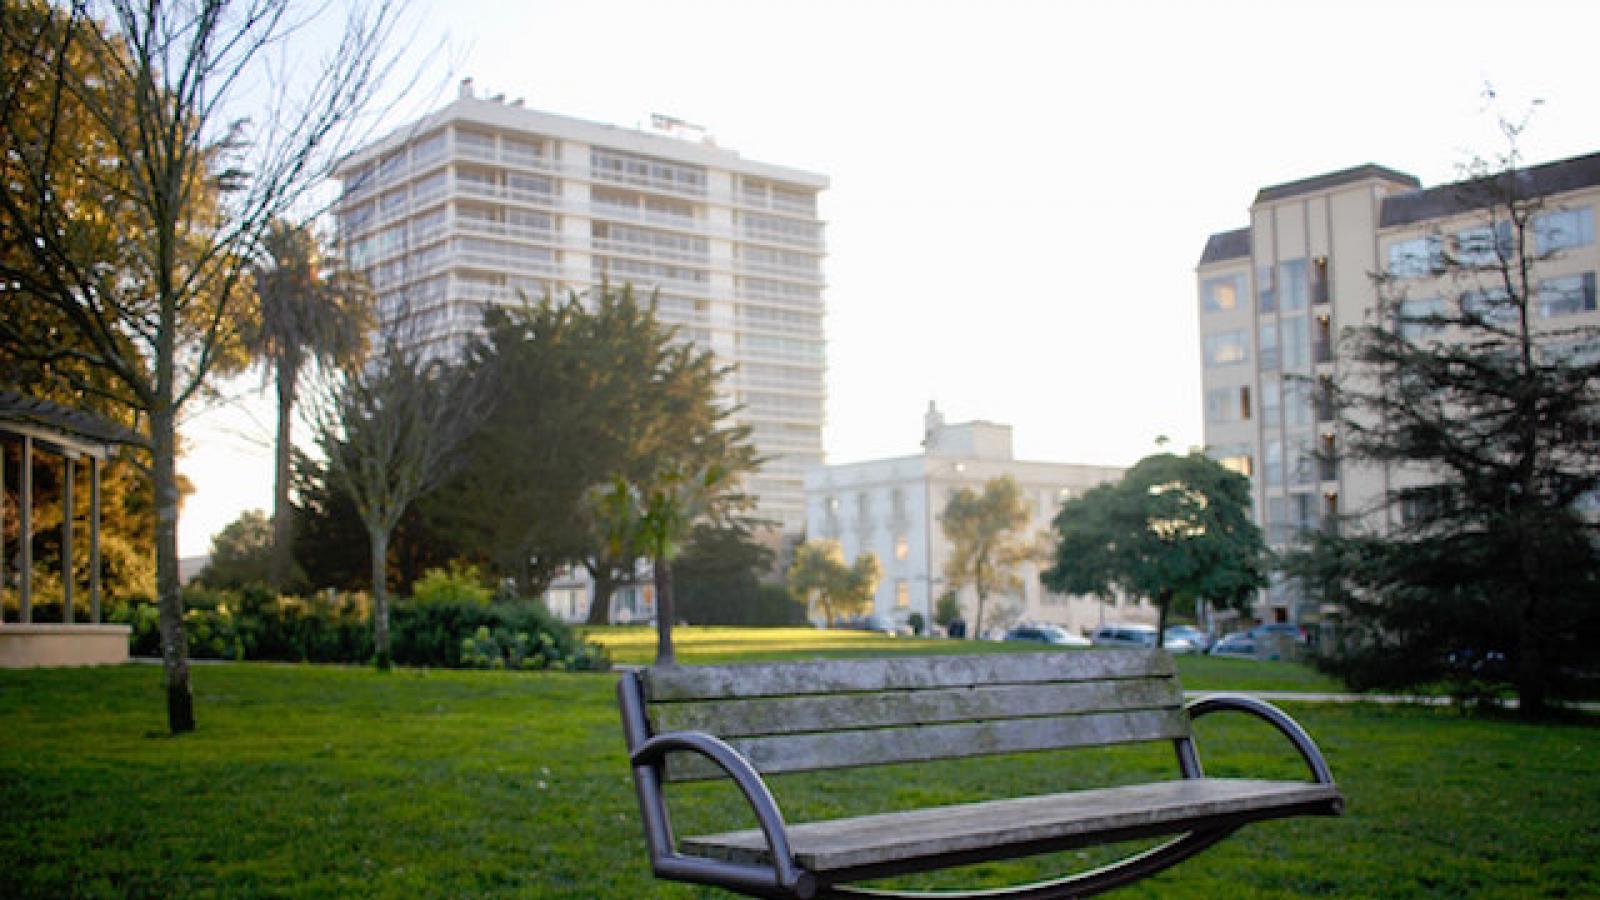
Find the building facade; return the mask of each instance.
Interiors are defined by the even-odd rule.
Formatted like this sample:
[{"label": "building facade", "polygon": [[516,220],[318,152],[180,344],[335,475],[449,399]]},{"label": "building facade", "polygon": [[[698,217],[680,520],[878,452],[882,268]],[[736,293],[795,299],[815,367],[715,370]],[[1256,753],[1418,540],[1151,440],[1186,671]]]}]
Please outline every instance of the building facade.
[{"label": "building facade", "polygon": [[[1397,514],[1383,503],[1391,487],[1428,481],[1428,472],[1340,460],[1341,425],[1325,389],[1348,372],[1339,352],[1340,331],[1374,321],[1383,298],[1398,304],[1395,328],[1420,328],[1416,320],[1455,304],[1482,303],[1491,286],[1446,270],[1444,252],[1457,260],[1493,260],[1497,239],[1482,210],[1465,201],[1458,184],[1424,189],[1415,177],[1379,166],[1368,165],[1261,189],[1251,207],[1248,227],[1209,236],[1197,269],[1206,446],[1211,457],[1252,478],[1255,517],[1274,548],[1285,547],[1302,529],[1331,528],[1350,516],[1381,529]],[[1532,222],[1537,292],[1529,308],[1539,331],[1597,323],[1595,277],[1600,261],[1594,237],[1595,208],[1600,202],[1600,153],[1522,170],[1522,192],[1540,199],[1541,209]],[[1264,594],[1256,616],[1267,621],[1315,621],[1323,610],[1306,608],[1280,579]]]},{"label": "building facade", "polygon": [[[839,540],[849,562],[865,552],[876,554],[884,572],[872,610],[904,625],[914,611],[931,623],[937,598],[948,589],[943,571],[951,550],[937,518],[951,496],[964,487],[980,492],[987,481],[1008,474],[1017,482],[1032,511],[1026,531],[1040,536],[1047,532],[1062,502],[1099,484],[1119,480],[1126,470],[1117,467],[1024,461],[1013,458],[1011,426],[981,421],[949,424],[931,403],[925,421],[924,452],[917,455],[815,468],[806,477],[807,537]],[[1081,634],[1106,621],[1155,622],[1154,608],[1138,602],[1106,605],[1096,598],[1063,596],[1044,590],[1038,578],[1042,565],[1028,562],[1019,571],[1023,584],[1020,595],[988,597],[984,622],[1031,621],[1056,623]],[[977,599],[970,587],[957,593],[966,621],[973,623]]]},{"label": "building facade", "polygon": [[585,291],[602,282],[632,284],[644,299],[656,292],[660,319],[734,369],[723,389],[767,464],[746,486],[759,500],[759,513],[793,534],[804,524],[803,473],[823,461],[821,438],[824,404],[823,274],[824,230],[816,202],[829,181],[820,174],[744,159],[686,123],[657,116],[652,131],[628,129],[525,109],[520,102],[478,96],[467,79],[456,101],[350,156],[336,172],[344,187],[336,208],[340,236],[350,262],[374,286],[385,325],[405,322],[419,340],[455,353],[481,325],[483,306]]}]

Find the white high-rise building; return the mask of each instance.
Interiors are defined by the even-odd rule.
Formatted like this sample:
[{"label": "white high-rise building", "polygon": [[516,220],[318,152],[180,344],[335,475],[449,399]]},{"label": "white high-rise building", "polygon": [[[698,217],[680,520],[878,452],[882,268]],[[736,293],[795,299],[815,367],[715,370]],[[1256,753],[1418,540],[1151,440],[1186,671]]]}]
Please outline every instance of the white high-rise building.
[{"label": "white high-rise building", "polygon": [[715,144],[699,127],[657,115],[650,131],[628,129],[525,109],[520,101],[478,97],[467,79],[456,101],[352,155],[337,170],[345,188],[337,206],[340,233],[353,267],[370,278],[386,317],[405,311],[424,339],[454,351],[480,326],[482,306],[589,289],[603,281],[633,284],[643,299],[658,290],[660,319],[735,369],[724,385],[726,403],[736,404],[766,465],[746,486],[760,500],[759,513],[794,534],[804,526],[803,473],[823,461],[821,438],[824,403],[823,277],[824,227],[817,214],[817,195],[829,185],[825,175],[745,159]]}]

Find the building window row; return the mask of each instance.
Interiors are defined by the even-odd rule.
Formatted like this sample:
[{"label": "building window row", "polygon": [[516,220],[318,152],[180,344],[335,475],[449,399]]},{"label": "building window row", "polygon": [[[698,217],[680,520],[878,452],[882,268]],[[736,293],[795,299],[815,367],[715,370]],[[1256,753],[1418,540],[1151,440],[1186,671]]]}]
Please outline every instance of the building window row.
[{"label": "building window row", "polygon": [[660,188],[686,194],[705,195],[708,176],[704,167],[638,155],[610,149],[596,147],[591,149],[590,160],[591,174],[594,178],[645,187]]}]

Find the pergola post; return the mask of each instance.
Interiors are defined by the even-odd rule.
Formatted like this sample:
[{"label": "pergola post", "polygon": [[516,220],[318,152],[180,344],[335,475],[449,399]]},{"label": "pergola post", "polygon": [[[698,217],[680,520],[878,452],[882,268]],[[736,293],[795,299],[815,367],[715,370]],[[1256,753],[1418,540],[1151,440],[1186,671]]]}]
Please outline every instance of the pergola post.
[{"label": "pergola post", "polygon": [[100,544],[100,469],[101,459],[97,456],[90,456],[91,491],[90,506],[89,561],[90,621],[94,624],[101,624]]},{"label": "pergola post", "polygon": [[73,525],[75,517],[74,490],[76,463],[75,454],[63,453],[63,483],[61,532],[63,624],[73,624],[73,599],[75,575],[73,564]]},{"label": "pergola post", "polygon": [[24,435],[22,449],[20,521],[20,580],[19,621],[24,624],[31,623],[32,583],[31,579],[32,561],[32,465],[33,443],[31,435]]}]

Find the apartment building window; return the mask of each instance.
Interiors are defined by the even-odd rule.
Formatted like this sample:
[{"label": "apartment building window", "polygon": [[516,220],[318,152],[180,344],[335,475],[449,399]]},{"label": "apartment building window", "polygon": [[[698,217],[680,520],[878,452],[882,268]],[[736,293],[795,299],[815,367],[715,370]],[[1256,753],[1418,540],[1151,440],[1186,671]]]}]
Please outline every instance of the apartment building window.
[{"label": "apartment building window", "polygon": [[1208,455],[1221,466],[1246,477],[1254,476],[1253,457],[1249,446],[1244,444],[1235,445],[1226,445],[1210,448]]},{"label": "apartment building window", "polygon": [[1266,428],[1276,428],[1282,426],[1282,409],[1281,380],[1275,376],[1263,376],[1261,380],[1260,412],[1262,425]]},{"label": "apartment building window", "polygon": [[903,535],[899,535],[895,537],[894,548],[894,556],[897,561],[904,561],[908,559],[909,555],[909,541],[907,536]]},{"label": "apartment building window", "polygon": [[1306,427],[1312,423],[1312,383],[1306,378],[1285,378],[1283,385],[1283,415],[1285,427]]},{"label": "apartment building window", "polygon": [[1538,287],[1538,306],[1541,317],[1549,318],[1596,311],[1596,281],[1594,272],[1586,272],[1582,274],[1541,281]]},{"label": "apartment building window", "polygon": [[1271,320],[1261,324],[1259,328],[1259,365],[1262,370],[1269,371],[1278,370],[1281,364],[1280,339],[1277,320]]},{"label": "apartment building window", "polygon": [[1219,424],[1231,423],[1250,419],[1250,389],[1248,385],[1217,388],[1206,390],[1206,417],[1208,422]]},{"label": "apartment building window", "polygon": [[1592,244],[1595,238],[1593,208],[1588,206],[1574,209],[1553,211],[1535,216],[1533,220],[1534,241],[1536,254],[1543,255],[1566,249]]},{"label": "apartment building window", "polygon": [[1280,307],[1283,312],[1290,312],[1304,310],[1308,303],[1308,284],[1306,260],[1302,258],[1285,261],[1280,266],[1281,280],[1278,286],[1280,294]]},{"label": "apartment building window", "polygon": [[906,609],[910,607],[911,600],[910,595],[910,586],[907,580],[903,579],[897,579],[895,589],[895,605],[897,609]]},{"label": "apartment building window", "polygon": [[1204,357],[1206,366],[1217,366],[1241,363],[1248,360],[1248,340],[1245,330],[1232,330],[1208,335],[1204,338]]},{"label": "apartment building window", "polygon": [[1263,313],[1275,312],[1278,308],[1275,290],[1275,269],[1271,264],[1257,267],[1257,298],[1259,311]]},{"label": "apartment building window", "polygon": [[1414,341],[1437,334],[1443,331],[1445,324],[1446,305],[1441,297],[1429,297],[1402,301],[1397,309],[1396,322],[1397,333],[1405,340]]},{"label": "apartment building window", "polygon": [[1460,300],[1461,312],[1465,318],[1493,326],[1508,327],[1517,323],[1520,317],[1519,305],[1512,301],[1510,293],[1502,289],[1484,290],[1462,293]]},{"label": "apartment building window", "polygon": [[1285,318],[1281,323],[1282,331],[1282,368],[1287,371],[1304,372],[1309,370],[1311,356],[1309,324],[1304,316]]},{"label": "apartment building window", "polygon": [[1289,458],[1289,479],[1294,486],[1305,486],[1315,484],[1318,480],[1319,475],[1312,443],[1309,439],[1302,438],[1291,441],[1287,447]]},{"label": "apartment building window", "polygon": [[1453,237],[1456,263],[1470,267],[1489,267],[1498,265],[1502,259],[1508,259],[1512,252],[1512,243],[1510,221],[1470,228],[1457,232]]},{"label": "apartment building window", "polygon": [[1394,243],[1388,247],[1388,274],[1395,278],[1417,278],[1443,270],[1443,257],[1441,239],[1434,235]]},{"label": "apartment building window", "polygon": [[1264,463],[1266,482],[1269,487],[1281,487],[1284,480],[1284,448],[1281,441],[1271,440],[1266,443],[1264,450]]},{"label": "apartment building window", "polygon": [[1312,302],[1316,304],[1328,303],[1330,298],[1328,262],[1327,256],[1318,256],[1313,259],[1312,266]]},{"label": "apartment building window", "polygon": [[1244,292],[1244,277],[1241,273],[1208,279],[1202,283],[1202,309],[1206,312],[1217,312],[1232,311],[1239,308]]}]

